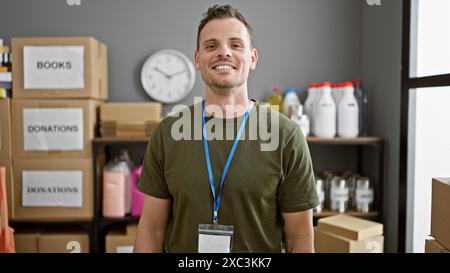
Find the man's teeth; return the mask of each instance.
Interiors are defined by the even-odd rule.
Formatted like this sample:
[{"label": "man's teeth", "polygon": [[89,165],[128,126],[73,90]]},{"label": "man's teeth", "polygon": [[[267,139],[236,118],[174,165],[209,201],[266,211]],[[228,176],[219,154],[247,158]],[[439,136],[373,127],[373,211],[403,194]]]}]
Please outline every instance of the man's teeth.
[{"label": "man's teeth", "polygon": [[213,69],[218,70],[229,70],[234,69],[232,66],[228,65],[221,65],[217,66]]}]

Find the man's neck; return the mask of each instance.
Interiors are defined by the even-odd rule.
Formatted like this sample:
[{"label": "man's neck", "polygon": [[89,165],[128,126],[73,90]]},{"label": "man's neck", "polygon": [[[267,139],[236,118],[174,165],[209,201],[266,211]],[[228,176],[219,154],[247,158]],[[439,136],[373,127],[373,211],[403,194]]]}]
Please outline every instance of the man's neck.
[{"label": "man's neck", "polygon": [[207,112],[218,118],[233,118],[244,115],[250,102],[248,98],[247,88],[241,88],[230,93],[225,95],[219,95],[215,93],[206,86],[205,95],[205,105]]}]

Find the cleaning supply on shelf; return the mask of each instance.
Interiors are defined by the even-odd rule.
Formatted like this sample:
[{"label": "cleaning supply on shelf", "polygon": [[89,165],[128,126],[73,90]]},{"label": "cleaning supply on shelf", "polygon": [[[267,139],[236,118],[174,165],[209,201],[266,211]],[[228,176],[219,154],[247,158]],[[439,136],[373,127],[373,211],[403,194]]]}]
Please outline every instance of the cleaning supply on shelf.
[{"label": "cleaning supply on shelf", "polygon": [[302,107],[301,103],[297,95],[297,90],[298,89],[291,87],[286,91],[286,93],[283,100],[283,109],[284,114],[289,118],[297,114],[296,112],[299,107]]},{"label": "cleaning supply on shelf", "polygon": [[308,115],[310,126],[310,134],[314,135],[314,114],[313,116],[314,109],[314,105],[317,99],[319,98],[320,94],[320,89],[318,88],[318,84],[314,83],[313,83],[308,86],[307,96],[305,100],[304,107],[304,112],[307,117]]},{"label": "cleaning supply on shelf", "polygon": [[362,85],[361,80],[355,80],[353,81],[355,90],[354,93],[356,99],[358,103],[359,111],[359,135],[362,136],[367,136],[368,134],[368,117],[367,113],[368,109],[367,110],[368,104],[367,91]]},{"label": "cleaning supply on shelf", "polygon": [[308,116],[303,114],[301,105],[297,105],[299,106],[291,106],[293,110],[294,112],[295,110],[295,114],[291,116],[291,120],[292,120],[298,125],[302,132],[305,137],[309,136],[310,132],[310,124]]},{"label": "cleaning supply on shelf", "polygon": [[342,96],[339,101],[338,108],[338,135],[341,137],[357,137],[359,132],[359,114],[358,103],[354,95],[354,88],[352,82],[347,82],[342,84]]},{"label": "cleaning supply on shelf", "polygon": [[142,164],[134,169],[131,175],[131,182],[133,194],[133,198],[131,215],[137,217],[141,215],[143,205],[144,195],[143,193],[138,190],[138,183],[139,179],[142,169]]},{"label": "cleaning supply on shelf", "polygon": [[120,156],[116,157],[104,167],[103,178],[103,216],[108,217],[124,217],[126,214],[131,212],[132,202],[132,188],[130,179],[131,175],[130,166],[130,162],[127,152],[122,151]]},{"label": "cleaning supply on shelf", "polygon": [[267,102],[271,105],[270,106],[280,112],[283,112],[283,99],[281,94],[281,90],[279,87],[274,87],[272,90],[272,94],[267,98]]},{"label": "cleaning supply on shelf", "polygon": [[319,98],[316,102],[314,106],[314,134],[318,137],[327,138],[331,138],[335,137],[336,133],[336,106],[333,99],[331,95],[331,82],[324,82],[319,85],[321,94]]}]

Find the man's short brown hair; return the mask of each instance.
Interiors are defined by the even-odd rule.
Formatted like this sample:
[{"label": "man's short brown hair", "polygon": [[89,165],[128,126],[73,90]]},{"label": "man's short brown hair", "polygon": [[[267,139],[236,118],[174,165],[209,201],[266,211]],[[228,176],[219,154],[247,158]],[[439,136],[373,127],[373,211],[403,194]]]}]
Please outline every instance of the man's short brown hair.
[{"label": "man's short brown hair", "polygon": [[203,14],[203,18],[200,22],[198,27],[197,40],[197,50],[199,50],[200,33],[207,23],[215,19],[234,18],[238,20],[245,25],[249,34],[250,38],[250,44],[253,45],[252,39],[253,35],[253,31],[251,27],[248,23],[244,16],[235,8],[230,5],[215,5],[209,8],[208,8],[207,12]]}]

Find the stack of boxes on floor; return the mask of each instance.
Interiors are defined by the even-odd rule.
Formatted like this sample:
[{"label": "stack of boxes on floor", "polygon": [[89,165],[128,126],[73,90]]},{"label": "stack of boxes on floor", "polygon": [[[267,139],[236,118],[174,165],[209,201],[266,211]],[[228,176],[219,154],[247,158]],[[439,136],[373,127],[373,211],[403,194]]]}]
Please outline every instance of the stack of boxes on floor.
[{"label": "stack of boxes on floor", "polygon": [[384,240],[383,233],[383,224],[345,215],[338,215],[319,219],[317,226],[315,229],[315,251],[318,253],[382,253],[383,251]]},{"label": "stack of boxes on floor", "polygon": [[[13,60],[12,139],[13,181],[11,185],[11,218],[18,222],[65,222],[92,221],[94,196],[93,191],[93,165],[91,141],[95,136],[98,108],[107,97],[107,47],[92,37],[82,38],[16,38],[12,40]],[[32,234],[15,233],[17,252],[25,251],[54,252],[69,252],[88,251],[89,245],[88,234],[76,232],[72,234],[48,234],[39,232]]]},{"label": "stack of boxes on floor", "polygon": [[[11,157],[11,107],[10,94],[12,82],[11,65],[10,60],[11,56],[9,47],[3,44],[3,39],[0,39],[0,167],[5,167],[6,173],[6,182],[8,186],[10,183],[12,170]],[[8,215],[11,216],[11,207],[9,202],[8,205]],[[10,200],[11,196],[9,189],[7,192],[7,199]]]},{"label": "stack of boxes on floor", "polygon": [[133,253],[133,248],[137,227],[137,225],[132,224],[126,226],[125,232],[115,231],[111,231],[106,235],[105,242],[105,247],[106,253]]},{"label": "stack of boxes on floor", "polygon": [[450,178],[432,178],[432,195],[431,226],[431,236],[434,238],[427,239],[425,243],[425,253],[450,253],[450,215],[449,211],[450,207]]}]

